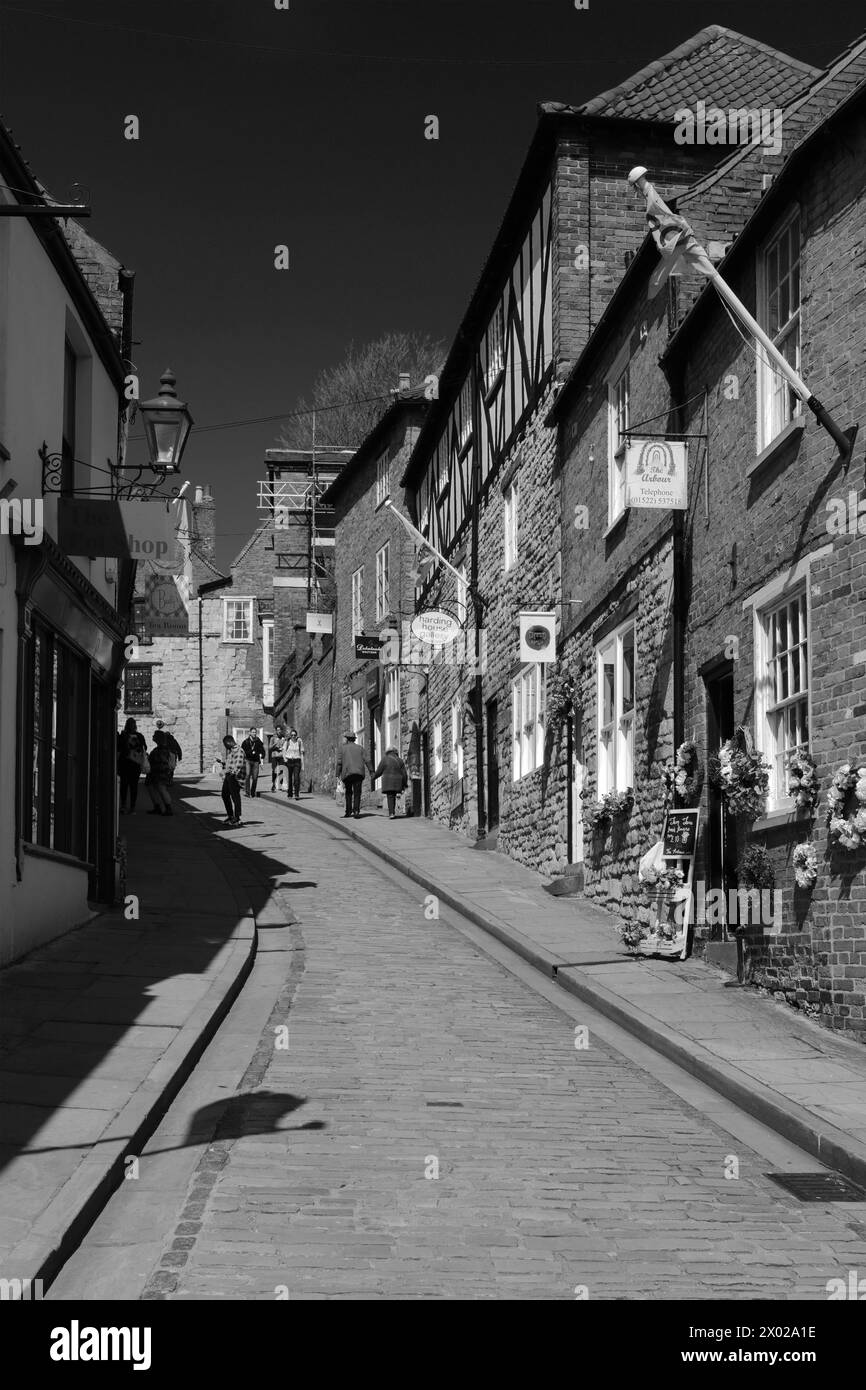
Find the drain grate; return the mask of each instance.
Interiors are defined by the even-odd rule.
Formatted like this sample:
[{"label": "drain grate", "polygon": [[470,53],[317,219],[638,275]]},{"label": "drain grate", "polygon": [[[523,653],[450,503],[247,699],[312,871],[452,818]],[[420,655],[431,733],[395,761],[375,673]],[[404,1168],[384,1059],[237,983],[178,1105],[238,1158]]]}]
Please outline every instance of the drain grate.
[{"label": "drain grate", "polygon": [[428,1108],[432,1108],[436,1107],[441,1108],[463,1108],[463,1103],[461,1102],[435,1101],[437,1102],[427,1102],[426,1104]]},{"label": "drain grate", "polygon": [[866,1202],[866,1191],[845,1177],[837,1173],[808,1172],[783,1174],[770,1173],[765,1175],[780,1186],[803,1202]]}]

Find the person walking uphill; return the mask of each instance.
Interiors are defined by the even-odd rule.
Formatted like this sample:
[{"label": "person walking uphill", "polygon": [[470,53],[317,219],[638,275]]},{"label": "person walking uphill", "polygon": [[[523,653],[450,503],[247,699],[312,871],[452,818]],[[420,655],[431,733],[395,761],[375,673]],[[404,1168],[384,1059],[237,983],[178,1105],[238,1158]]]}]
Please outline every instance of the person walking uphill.
[{"label": "person walking uphill", "polygon": [[146,782],[153,806],[150,814],[173,815],[170,791],[176,760],[168,745],[168,735],[162,731],[156,731],[154,735],[154,746],[149,755],[150,769],[146,777]]},{"label": "person walking uphill", "polygon": [[227,825],[232,828],[241,825],[241,780],[245,774],[246,761],[243,750],[231,735],[227,735],[223,740],[225,752],[223,761],[224,775],[221,792],[227,815]]},{"label": "person walking uphill", "polygon": [[396,818],[396,797],[399,792],[405,790],[408,785],[408,775],[406,767],[397,750],[393,747],[386,750],[377,768],[373,774],[373,780],[382,779],[382,788],[386,797],[388,809],[388,815],[390,819]]},{"label": "person walking uphill", "polygon": [[346,742],[342,748],[338,757],[336,770],[337,776],[344,783],[346,802],[344,817],[360,818],[360,803],[362,787],[365,771],[370,769],[370,764],[361,747],[357,745],[355,733],[347,733]]},{"label": "person walking uphill", "polygon": [[257,735],[255,728],[251,728],[248,736],[241,745],[246,765],[245,792],[247,796],[253,797],[257,795],[257,783],[262,760],[265,758],[266,752],[264,745]]},{"label": "person walking uphill", "polygon": [[288,778],[288,798],[300,799],[300,785],[302,768],[305,756],[304,745],[298,734],[296,729],[290,729],[285,741],[284,750],[285,762]]},{"label": "person walking uphill", "polygon": [[140,775],[145,771],[147,755],[145,738],[137,732],[136,721],[132,718],[128,718],[122,732],[118,735],[117,756],[117,769],[120,780],[120,814],[127,814],[127,808],[130,814],[135,812]]}]

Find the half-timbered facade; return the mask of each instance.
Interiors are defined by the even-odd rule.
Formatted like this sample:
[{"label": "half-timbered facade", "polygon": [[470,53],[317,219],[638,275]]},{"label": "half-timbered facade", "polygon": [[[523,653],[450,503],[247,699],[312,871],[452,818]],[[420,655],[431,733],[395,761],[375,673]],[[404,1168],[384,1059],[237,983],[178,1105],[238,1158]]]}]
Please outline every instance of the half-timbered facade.
[{"label": "half-timbered facade", "polygon": [[[546,873],[560,873],[573,858],[566,797],[568,764],[562,730],[546,709],[551,665],[519,661],[519,613],[554,613],[561,633],[563,596],[560,581],[560,504],[555,431],[545,420],[556,393],[598,322],[643,234],[643,212],[627,194],[628,169],[650,161],[675,193],[715,165],[724,150],[673,142],[674,115],[695,86],[736,105],[761,103],[800,91],[815,71],[780,54],[768,89],[766,49],[715,25],[617,87],[578,107],[546,103],[509,207],[446,363],[435,402],[404,477],[419,528],[465,580],[436,565],[416,592],[418,608],[445,607],[478,637],[464,645],[477,659],[434,664],[429,682],[429,744],[442,750],[433,763],[432,814],[472,837],[486,835],[508,853]],[[480,658],[482,629],[486,640],[484,671]]]}]

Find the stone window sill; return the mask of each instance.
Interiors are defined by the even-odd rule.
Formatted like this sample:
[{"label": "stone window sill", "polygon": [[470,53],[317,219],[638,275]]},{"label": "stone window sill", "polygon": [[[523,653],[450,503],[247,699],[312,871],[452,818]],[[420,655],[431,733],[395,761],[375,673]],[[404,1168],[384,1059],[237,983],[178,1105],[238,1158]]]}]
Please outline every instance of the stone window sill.
[{"label": "stone window sill", "polygon": [[602,534],[602,539],[606,540],[618,530],[624,523],[629,509],[625,507],[621,513],[609,524]]},{"label": "stone window sill", "polygon": [[74,856],[37,844],[27,841],[22,841],[22,847],[25,855],[46,859],[87,872],[93,871],[94,866]]},{"label": "stone window sill", "polygon": [[759,455],[746,471],[746,477],[750,479],[775,460],[783,453],[792,441],[796,440],[796,445],[791,451],[793,456],[799,444],[799,439],[805,429],[805,422],[801,417],[796,417],[783,429]]},{"label": "stone window sill", "polygon": [[796,808],[789,808],[771,812],[757,819],[752,826],[752,834],[759,834],[765,831],[785,826],[792,827],[809,824],[810,818],[807,812]]}]

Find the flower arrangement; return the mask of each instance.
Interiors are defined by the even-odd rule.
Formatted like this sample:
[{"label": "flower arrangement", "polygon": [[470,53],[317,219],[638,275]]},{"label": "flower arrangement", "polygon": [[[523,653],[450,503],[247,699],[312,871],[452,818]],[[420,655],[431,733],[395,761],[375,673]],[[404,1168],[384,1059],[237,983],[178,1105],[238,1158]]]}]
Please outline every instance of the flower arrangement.
[{"label": "flower arrangement", "polygon": [[818,871],[818,858],[815,846],[810,842],[804,842],[797,845],[793,851],[792,862],[794,870],[795,882],[798,888],[807,889],[813,887],[817,879]]},{"label": "flower arrangement", "polygon": [[828,796],[826,819],[830,840],[852,851],[860,848],[866,841],[866,766],[855,767],[847,763],[841,766],[833,777]]},{"label": "flower arrangement", "polygon": [[786,763],[788,778],[788,794],[792,796],[798,809],[806,810],[813,815],[819,799],[819,783],[815,762],[808,750],[802,749],[789,754]]},{"label": "flower arrangement", "polygon": [[647,890],[654,896],[658,893],[669,893],[682,886],[685,878],[683,871],[679,868],[666,865],[662,867],[648,866],[643,872],[642,882]]},{"label": "flower arrangement", "polygon": [[763,846],[750,845],[744,850],[737,868],[738,885],[746,889],[773,889],[775,885],[775,875],[768,852]]},{"label": "flower arrangement", "polygon": [[574,676],[564,672],[557,672],[549,682],[547,690],[547,709],[549,721],[555,724],[561,724],[575,708],[576,686]]},{"label": "flower arrangement", "polygon": [[662,771],[665,790],[665,805],[672,805],[675,798],[684,805],[693,805],[699,800],[703,784],[703,770],[695,743],[686,740],[677,750],[675,760],[667,762]]},{"label": "flower arrangement", "polygon": [[633,805],[633,791],[629,787],[626,791],[620,792],[613,791],[607,793],[596,802],[585,801],[582,812],[583,826],[593,834],[616,816],[627,814]]},{"label": "flower arrangement", "polygon": [[708,775],[710,782],[720,794],[731,814],[751,820],[755,819],[765,810],[770,768],[757,750],[743,746],[735,739],[730,739],[708,761]]}]

